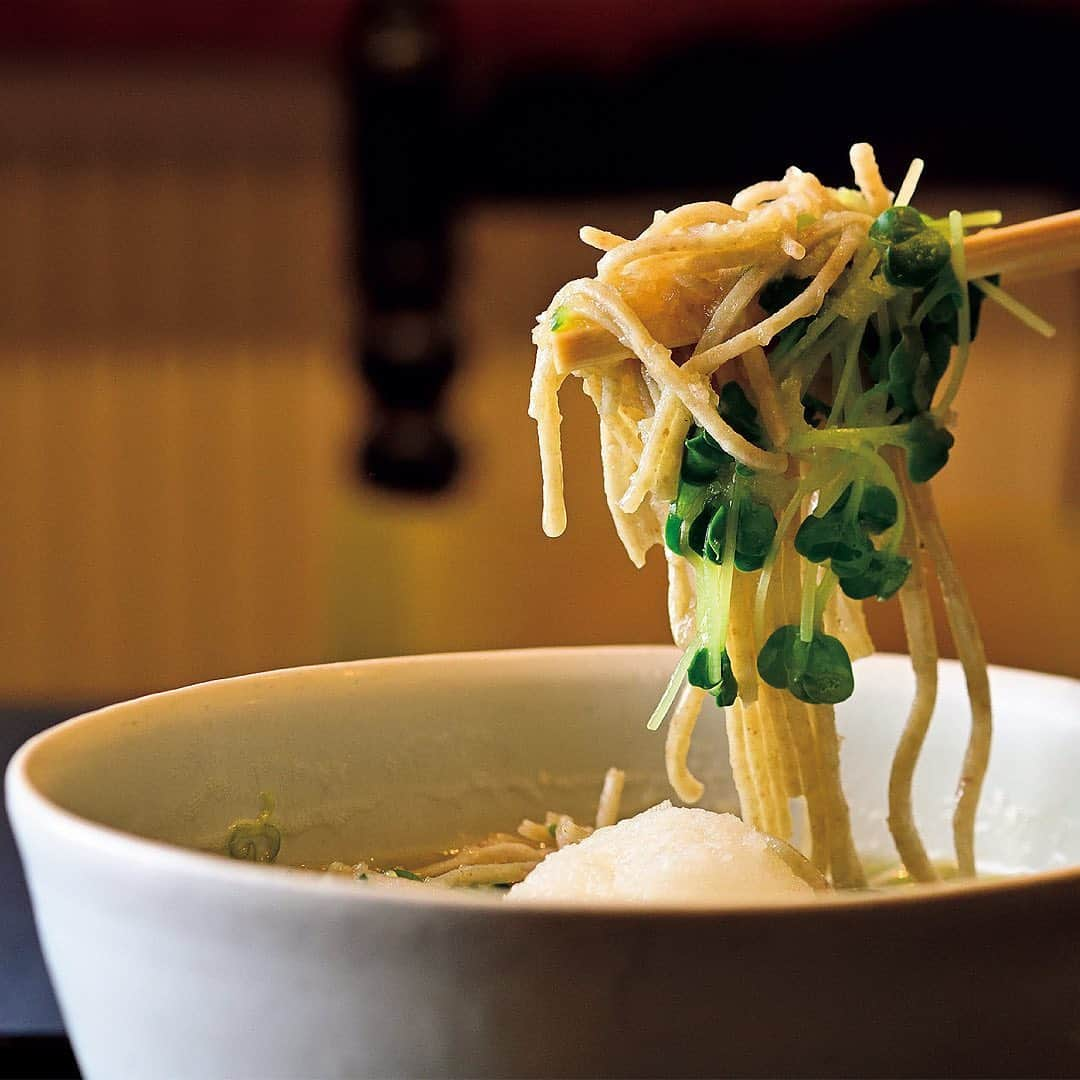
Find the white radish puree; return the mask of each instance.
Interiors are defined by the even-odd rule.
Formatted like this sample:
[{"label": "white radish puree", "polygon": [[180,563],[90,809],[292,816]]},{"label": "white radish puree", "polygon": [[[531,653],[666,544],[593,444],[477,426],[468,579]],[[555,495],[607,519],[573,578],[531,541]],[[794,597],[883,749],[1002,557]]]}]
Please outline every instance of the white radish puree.
[{"label": "white radish puree", "polygon": [[769,847],[765,837],[732,814],[677,807],[666,801],[635,816],[597,830],[582,841],[551,853],[521,882],[513,886],[507,898],[510,902],[523,900],[629,902],[652,904],[712,905],[748,901],[756,903],[784,902],[813,896],[813,889],[796,875]]}]

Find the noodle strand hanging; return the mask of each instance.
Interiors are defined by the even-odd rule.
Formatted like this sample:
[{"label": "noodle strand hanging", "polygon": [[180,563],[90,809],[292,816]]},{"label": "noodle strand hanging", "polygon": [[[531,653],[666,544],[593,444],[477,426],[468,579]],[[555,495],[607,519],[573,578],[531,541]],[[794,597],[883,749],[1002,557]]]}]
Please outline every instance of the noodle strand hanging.
[{"label": "noodle strand hanging", "polygon": [[537,421],[544,478],[544,531],[556,536],[565,528],[557,391],[567,375],[581,377],[600,417],[605,496],[619,536],[636,565],[659,543],[668,562],[671,634],[684,654],[648,726],[659,726],[670,712],[665,761],[679,797],[694,803],[703,791],[685,762],[701,703],[711,696],[725,710],[731,764],[744,819],[786,841],[792,834],[792,799],[807,822],[809,859],[839,887],[865,886],[842,785],[834,707],[854,692],[853,661],[873,651],[861,604],[899,595],[916,681],[915,697],[898,745],[889,783],[889,825],[909,875],[921,881],[938,877],[914,821],[910,786],[936,701],[937,653],[922,561],[939,581],[972,703],[972,724],[953,825],[960,873],[975,874],[974,825],[993,725],[985,658],[975,619],[936,514],[928,481],[946,464],[953,443],[951,407],[965,370],[983,295],[995,296],[995,282],[967,282],[963,230],[984,222],[980,216],[933,218],[910,206],[923,166],[916,158],[893,201],[868,144],[856,144],[849,155],[857,190],[831,187],[799,168],[741,190],[730,203],[699,202],[662,213],[635,239],[586,226],[581,239],[602,251],[595,278],[569,282],[538,318],[530,413]]}]

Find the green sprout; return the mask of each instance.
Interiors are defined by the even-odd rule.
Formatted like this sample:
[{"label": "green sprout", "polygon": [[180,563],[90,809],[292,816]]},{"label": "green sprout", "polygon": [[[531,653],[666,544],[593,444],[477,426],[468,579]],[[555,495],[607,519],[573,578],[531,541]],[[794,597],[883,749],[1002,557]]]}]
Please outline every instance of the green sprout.
[{"label": "green sprout", "polygon": [[757,446],[762,446],[763,435],[756,410],[747,397],[744,390],[737,382],[730,381],[722,387],[719,396],[718,410],[722,419],[726,421],[731,428],[748,441]]},{"label": "green sprout", "polygon": [[837,574],[841,589],[851,598],[859,600],[874,597],[880,600],[888,600],[903,586],[911,569],[911,561],[905,557],[885,551],[871,550],[869,557],[860,569],[841,574],[834,561],[833,569]]},{"label": "green sprout", "polygon": [[810,515],[801,523],[794,540],[795,550],[811,563],[828,562],[844,593],[855,600],[874,596],[882,600],[889,599],[903,584],[910,570],[910,561],[890,551],[876,549],[871,538],[894,527],[898,519],[898,505],[894,493],[886,486],[858,482],[849,485],[827,512],[820,516]]},{"label": "green sprout", "polygon": [[[736,484],[737,475],[745,481],[752,480],[754,472],[736,464],[706,431],[693,426],[685,439],[678,491],[664,526],[664,543],[675,555],[691,553],[718,564],[723,561],[726,517],[735,500],[735,488],[739,489],[739,509],[735,545],[735,565],[744,572],[761,568],[776,529],[776,520],[769,506],[750,498],[746,483]],[[718,412],[731,427],[750,442],[761,446],[763,435],[757,412],[740,385],[734,381],[726,383],[719,393]]]},{"label": "green sprout", "polygon": [[738,522],[735,557],[735,565],[738,570],[745,572],[752,572],[761,569],[771,545],[777,529],[776,517],[767,505],[747,499],[742,502]]},{"label": "green sprout", "polygon": [[385,876],[395,877],[403,879],[421,882],[425,879],[411,871],[399,866],[385,872]]},{"label": "green sprout", "polygon": [[566,306],[558,306],[551,315],[550,328],[551,332],[557,332],[563,329],[571,319],[573,314]]},{"label": "green sprout", "polygon": [[739,687],[731,669],[730,659],[726,650],[721,651],[721,661],[719,673],[711,671],[708,656],[708,650],[701,646],[694,655],[687,670],[687,681],[692,685],[705,690],[715,697],[719,705],[726,707],[732,705],[737,698]]},{"label": "green sprout", "polygon": [[239,819],[231,826],[226,846],[228,855],[234,859],[267,863],[273,863],[279,853],[281,844],[281,834],[279,829],[268,821],[274,810],[274,801],[271,793],[259,792],[260,811],[255,819]]},{"label": "green sprout", "polygon": [[914,288],[923,288],[933,283],[941,270],[949,264],[951,250],[948,242],[937,230],[927,229],[898,243],[891,243],[887,248],[882,261],[885,280],[892,285]]},{"label": "green sprout", "polygon": [[912,482],[925,483],[939,472],[948,461],[950,451],[955,441],[955,437],[928,414],[924,413],[914,418],[909,424],[903,442],[907,452],[908,471]]},{"label": "green sprout", "polygon": [[884,246],[905,242],[927,229],[928,223],[921,213],[911,206],[897,206],[888,208],[882,212],[870,227],[869,236],[872,241]]},{"label": "green sprout", "polygon": [[[774,314],[799,296],[806,288],[809,280],[785,276],[767,283],[759,294],[758,303],[768,315]],[[771,344],[776,356],[783,356],[802,338],[813,320],[809,316],[797,320],[784,330]]]},{"label": "green sprout", "polygon": [[781,690],[786,690],[799,700],[811,704],[836,704],[850,697],[854,689],[854,680],[850,658],[840,640],[821,632],[815,632],[810,641],[802,640],[799,626],[787,625],[780,627],[772,633],[760,651],[757,662],[758,675],[769,685]]},{"label": "green sprout", "polygon": [[[946,465],[955,439],[946,426],[986,295],[1001,301],[995,277],[972,283],[961,281],[955,268],[963,265],[954,218],[933,220],[912,206],[894,206],[881,213],[871,225],[867,243],[853,258],[816,314],[799,319],[766,345],[768,361],[781,392],[779,405],[791,431],[784,445],[773,447],[745,385],[731,378],[718,389],[716,410],[732,430],[757,448],[784,450],[800,461],[802,473],[758,474],[734,460],[702,427],[691,426],[685,440],[677,489],[662,532],[666,548],[689,561],[697,580],[697,629],[648,724],[658,728],[684,680],[729,706],[740,694],[726,646],[734,574],[759,574],[754,627],[765,638],[768,586],[780,544],[789,542],[806,563],[825,567],[821,575],[804,566],[800,624],[776,628],[760,648],[756,670],[764,682],[811,704],[833,704],[850,697],[854,684],[851,661],[841,641],[823,632],[824,611],[835,587],[853,600],[892,598],[910,578],[912,562],[899,552],[907,510],[885,449],[902,450],[910,481],[925,484]],[[787,274],[767,282],[757,297],[762,311],[773,315],[802,296],[811,279]],[[799,522],[792,541],[788,539],[803,499],[816,491],[819,510]],[[983,213],[962,220],[968,228],[998,220],[1000,215]],[[811,216],[799,216],[799,229],[815,224]]]}]

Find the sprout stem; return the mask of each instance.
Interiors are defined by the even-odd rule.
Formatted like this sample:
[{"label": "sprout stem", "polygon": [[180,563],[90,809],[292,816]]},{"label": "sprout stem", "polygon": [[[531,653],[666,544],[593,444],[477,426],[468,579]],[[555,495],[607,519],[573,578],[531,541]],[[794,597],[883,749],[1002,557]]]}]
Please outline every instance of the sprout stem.
[{"label": "sprout stem", "polygon": [[800,618],[800,639],[804,642],[808,643],[813,640],[815,623],[815,606],[817,587],[817,566],[806,561],[803,570],[803,576]]},{"label": "sprout stem", "polygon": [[800,485],[781,514],[772,542],[763,564],[756,590],[754,612],[754,632],[756,641],[760,644],[766,640],[766,610],[770,586],[778,555],[785,536],[804,496],[805,492]]},{"label": "sprout stem", "polygon": [[984,279],[973,279],[972,284],[990,299],[997,303],[1031,329],[1048,339],[1054,336],[1056,332],[1055,327],[1003,289]]},{"label": "sprout stem", "polygon": [[831,411],[825,426],[828,429],[834,429],[844,411],[848,397],[858,378],[858,362],[860,345],[867,321],[863,320],[853,331],[846,346],[843,368]]},{"label": "sprout stem", "polygon": [[701,646],[701,639],[696,637],[691,642],[684,652],[672,673],[668,683],[657,705],[647,723],[647,730],[654,731],[660,727],[672,704],[681,686],[687,670],[693,657]]},{"label": "sprout stem", "polygon": [[[959,390],[966,367],[970,346],[971,312],[968,289],[962,283],[961,288],[962,300],[958,315],[958,341],[956,355],[950,366],[948,385],[938,404],[933,410],[934,415],[940,419],[946,416]],[[964,283],[967,279],[961,216],[959,212],[954,210],[949,214],[950,240],[952,248],[952,267],[958,281]]]},{"label": "sprout stem", "polygon": [[838,582],[838,577],[830,567],[826,567],[816,591],[814,611],[814,624],[816,629],[820,629],[822,625],[825,607],[832,593]]}]

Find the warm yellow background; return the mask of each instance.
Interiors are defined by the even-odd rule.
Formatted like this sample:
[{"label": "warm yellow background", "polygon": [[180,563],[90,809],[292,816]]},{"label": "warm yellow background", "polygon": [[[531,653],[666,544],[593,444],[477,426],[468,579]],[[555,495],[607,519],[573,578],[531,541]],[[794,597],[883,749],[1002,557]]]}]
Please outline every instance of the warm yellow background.
[{"label": "warm yellow background", "polygon": [[[563,393],[570,528],[559,542],[541,536],[535,431],[525,415],[532,320],[561,281],[590,271],[594,257],[575,240],[583,221],[633,233],[674,195],[615,205],[475,207],[461,213],[458,312],[464,350],[448,411],[468,459],[459,489],[434,501],[401,500],[357,486],[349,467],[364,415],[345,347],[344,220],[337,149],[341,126],[331,86],[321,76],[248,73],[210,77],[139,75],[140,95],[131,94],[132,75],[72,79],[23,74],[5,81],[19,133],[0,141],[0,388],[0,699],[104,699],[233,672],[327,659],[434,650],[563,643],[664,640],[663,559],[635,572],[616,541],[600,492],[595,416],[576,385]],[[957,449],[937,486],[942,512],[995,661],[1079,675],[1080,441],[1073,424],[1080,373],[1078,280],[1060,277],[1017,287],[1015,292],[1058,325],[1058,337],[1047,344],[990,306],[960,399]],[[927,208],[1001,206],[1012,220],[1062,209],[1061,197],[1033,179],[1028,191],[922,192]],[[881,646],[901,645],[894,605],[870,605]],[[843,181],[842,163],[812,162],[828,181]]]}]

